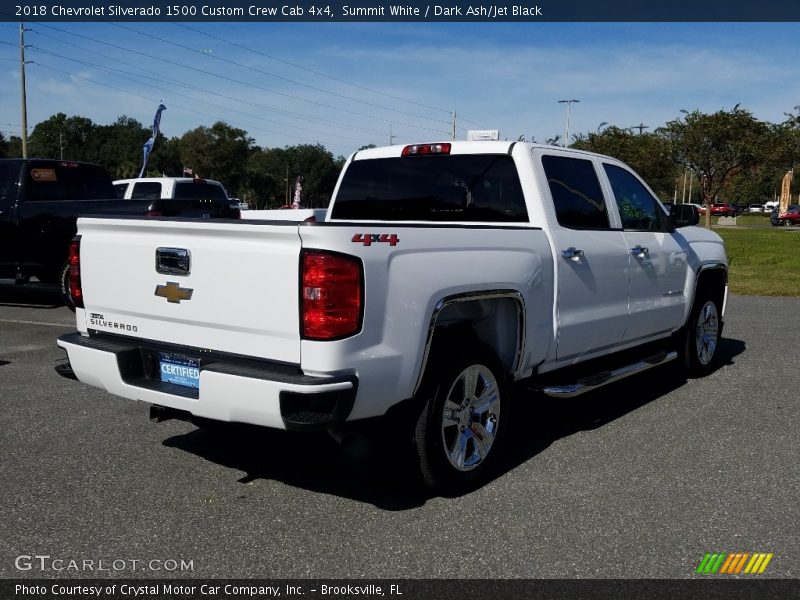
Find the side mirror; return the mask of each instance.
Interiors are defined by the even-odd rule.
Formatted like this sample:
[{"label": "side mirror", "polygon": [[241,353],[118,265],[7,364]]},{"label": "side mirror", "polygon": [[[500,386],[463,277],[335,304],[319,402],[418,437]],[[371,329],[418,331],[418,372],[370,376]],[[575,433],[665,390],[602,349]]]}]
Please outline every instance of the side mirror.
[{"label": "side mirror", "polygon": [[689,204],[679,204],[671,206],[670,215],[676,228],[698,225],[699,221],[699,214],[697,207]]}]

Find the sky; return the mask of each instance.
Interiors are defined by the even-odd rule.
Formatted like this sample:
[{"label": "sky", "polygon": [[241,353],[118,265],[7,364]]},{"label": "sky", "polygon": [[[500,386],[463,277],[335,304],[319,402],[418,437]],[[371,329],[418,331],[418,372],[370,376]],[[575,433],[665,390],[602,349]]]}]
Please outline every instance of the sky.
[{"label": "sky", "polygon": [[[367,144],[407,143],[451,139],[455,111],[456,139],[465,139],[468,129],[499,129],[501,138],[542,141],[565,132],[566,106],[558,100],[577,99],[570,109],[570,134],[596,131],[604,123],[624,127],[644,124],[652,130],[681,115],[680,110],[711,112],[740,104],[761,120],[779,122],[800,103],[800,37],[795,23],[233,23],[26,23],[26,78],[29,133],[40,122],[59,112],[86,117],[103,126],[126,114],[149,128],[159,102],[165,103],[160,132],[169,138],[220,121],[244,130],[263,148],[320,143],[337,156],[345,156]],[[0,129],[5,137],[20,134],[19,25],[0,22]]]}]

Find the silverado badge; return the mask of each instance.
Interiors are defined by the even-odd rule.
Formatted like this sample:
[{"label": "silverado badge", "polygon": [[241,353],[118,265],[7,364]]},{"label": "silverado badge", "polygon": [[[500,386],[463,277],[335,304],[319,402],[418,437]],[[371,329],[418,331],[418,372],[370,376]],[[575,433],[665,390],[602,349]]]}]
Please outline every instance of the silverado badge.
[{"label": "silverado badge", "polygon": [[157,285],[155,291],[155,295],[166,298],[171,303],[179,303],[183,300],[190,300],[194,289],[180,287],[179,283],[175,282],[167,282],[166,285]]}]

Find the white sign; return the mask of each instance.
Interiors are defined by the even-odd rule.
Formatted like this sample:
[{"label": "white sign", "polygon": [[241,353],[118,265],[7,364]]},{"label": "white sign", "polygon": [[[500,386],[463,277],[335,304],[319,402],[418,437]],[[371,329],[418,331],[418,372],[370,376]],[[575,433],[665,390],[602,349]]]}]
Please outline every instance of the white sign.
[{"label": "white sign", "polygon": [[467,141],[495,141],[499,140],[499,130],[495,129],[491,130],[467,130]]}]

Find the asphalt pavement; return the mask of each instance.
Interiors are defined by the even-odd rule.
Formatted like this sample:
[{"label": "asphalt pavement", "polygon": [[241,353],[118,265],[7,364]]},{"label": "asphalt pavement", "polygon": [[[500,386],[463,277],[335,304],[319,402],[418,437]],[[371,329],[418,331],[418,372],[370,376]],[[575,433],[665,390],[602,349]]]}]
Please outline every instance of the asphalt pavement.
[{"label": "asphalt pavement", "polygon": [[210,432],[181,421],[149,422],[148,407],[58,376],[53,367],[64,355],[54,342],[59,335],[74,331],[74,317],[50,289],[0,289],[0,578],[50,577],[483,578],[691,578],[706,552],[762,552],[774,555],[762,577],[800,577],[800,423],[798,361],[800,357],[800,298],[730,297],[722,349],[723,365],[707,378],[687,381],[671,367],[659,368],[575,400],[547,400],[534,394],[516,397],[515,434],[500,476],[477,491],[456,498],[430,497],[414,480],[401,451],[390,444],[340,446],[324,434],[300,434],[236,427]]}]

